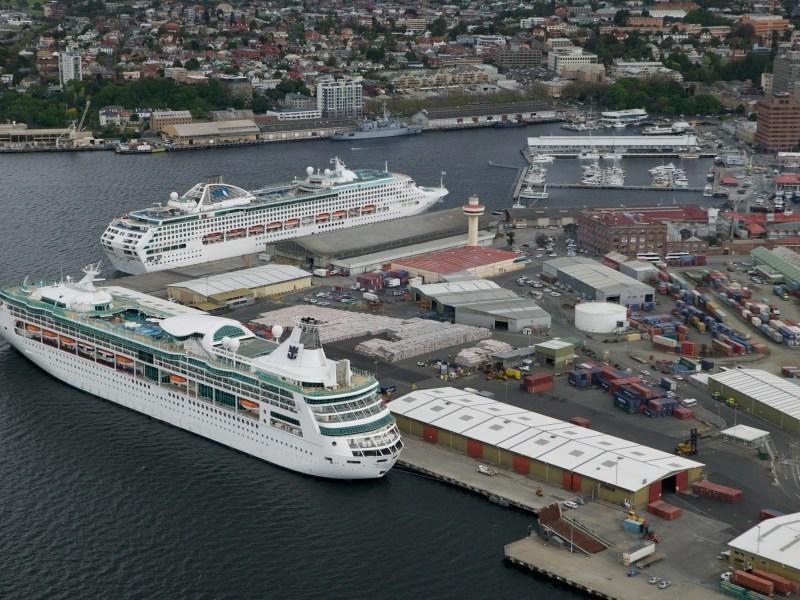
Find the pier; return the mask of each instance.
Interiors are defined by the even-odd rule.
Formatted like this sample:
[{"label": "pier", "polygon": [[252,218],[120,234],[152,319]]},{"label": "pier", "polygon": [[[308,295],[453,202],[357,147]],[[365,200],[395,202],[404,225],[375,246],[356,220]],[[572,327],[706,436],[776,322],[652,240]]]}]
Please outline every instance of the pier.
[{"label": "pier", "polygon": [[666,187],[648,186],[626,185],[619,186],[605,185],[591,185],[576,183],[564,183],[560,184],[554,183],[548,183],[548,188],[555,189],[598,189],[621,190],[656,191],[679,192],[702,192],[704,188],[698,187]]},{"label": "pier", "polygon": [[[620,554],[642,539],[623,532],[621,524],[628,510],[604,501],[587,499],[586,505],[563,513],[562,520],[587,534],[603,541],[609,548],[595,553],[569,552],[569,542],[562,544],[539,537],[532,526],[527,536],[509,543],[503,547],[504,560],[513,565],[598,598],[627,600],[631,598],[646,600],[663,598],[678,591],[685,600],[703,600],[716,595],[720,569],[724,568],[714,556],[725,546],[727,524],[687,510],[677,521],[658,521],[654,524],[663,539],[657,550],[666,557],[655,565],[641,567],[639,576],[629,577]],[[484,497],[493,503],[531,513],[532,520],[545,508],[574,497],[574,493],[491,464],[497,474],[489,477],[477,471],[479,461],[440,445],[406,434],[403,438],[405,446],[395,469],[438,481]],[[647,582],[651,575],[668,579],[673,583],[669,590],[661,590]],[[669,501],[681,504],[680,496],[676,495]]]}]

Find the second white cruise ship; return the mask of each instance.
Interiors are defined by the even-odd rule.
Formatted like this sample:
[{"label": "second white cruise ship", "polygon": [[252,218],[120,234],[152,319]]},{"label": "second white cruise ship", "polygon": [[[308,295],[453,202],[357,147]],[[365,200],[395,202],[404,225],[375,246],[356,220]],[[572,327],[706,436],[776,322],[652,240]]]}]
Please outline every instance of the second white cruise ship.
[{"label": "second white cruise ship", "polygon": [[442,184],[437,187],[420,187],[410,176],[379,170],[350,170],[337,158],[332,160],[333,168],[320,171],[308,166],[305,177],[286,184],[250,191],[219,181],[199,182],[183,195],[173,192],[166,204],[135,211],[113,220],[101,237],[101,243],[113,266],[119,271],[134,274],[163,270],[263,251],[267,244],[294,237],[383,221],[424,212],[448,193]]},{"label": "second white cruise ship", "polygon": [[[309,475],[340,479],[366,479],[383,477],[395,463],[403,446],[396,424],[378,394],[378,383],[373,377],[350,366],[349,360],[329,360],[321,346],[316,323],[304,318],[280,344],[259,338],[236,320],[212,315],[118,286],[95,287],[100,264],[87,266],[83,279],[27,284],[0,289],[0,334],[23,355],[46,372],[76,388],[283,467]],[[273,327],[273,334],[280,336],[284,333]]]}]

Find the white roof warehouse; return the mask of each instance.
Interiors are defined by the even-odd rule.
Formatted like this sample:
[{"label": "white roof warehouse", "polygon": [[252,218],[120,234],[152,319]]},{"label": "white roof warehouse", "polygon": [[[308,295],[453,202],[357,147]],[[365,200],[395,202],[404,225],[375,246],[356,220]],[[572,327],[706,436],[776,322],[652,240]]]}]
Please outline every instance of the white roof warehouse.
[{"label": "white roof warehouse", "polygon": [[703,464],[633,442],[451,387],[415,391],[391,402],[388,406],[405,432],[418,435],[429,441],[448,445],[475,458],[486,460],[536,478],[560,485],[567,489],[617,502],[627,499],[639,507],[661,496],[662,491],[685,490],[702,472]]}]

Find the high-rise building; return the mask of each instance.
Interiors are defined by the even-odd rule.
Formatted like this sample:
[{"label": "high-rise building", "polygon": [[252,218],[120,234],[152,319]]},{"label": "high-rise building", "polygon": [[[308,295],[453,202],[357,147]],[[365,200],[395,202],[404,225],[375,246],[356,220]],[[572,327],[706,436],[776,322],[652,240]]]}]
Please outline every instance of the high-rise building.
[{"label": "high-rise building", "polygon": [[342,79],[336,80],[330,79],[318,83],[316,89],[317,107],[325,118],[361,118],[363,114],[363,107],[362,84],[351,79]]},{"label": "high-rise building", "polygon": [[791,151],[800,143],[800,105],[790,93],[783,93],[774,96],[762,98],[757,105],[758,120],[755,141],[762,148],[769,151]]},{"label": "high-rise building", "polygon": [[777,55],[774,61],[773,75],[772,80],[772,90],[773,94],[779,94],[784,93],[795,94],[795,84],[800,82],[800,51],[784,51]]},{"label": "high-rise building", "polygon": [[82,80],[82,66],[80,52],[68,50],[59,54],[59,82],[61,86],[72,80]]}]

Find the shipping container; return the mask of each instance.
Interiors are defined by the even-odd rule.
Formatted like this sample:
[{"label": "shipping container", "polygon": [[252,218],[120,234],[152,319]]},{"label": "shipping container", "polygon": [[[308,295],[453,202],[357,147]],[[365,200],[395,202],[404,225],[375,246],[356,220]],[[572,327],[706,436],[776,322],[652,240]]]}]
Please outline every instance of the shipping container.
[{"label": "shipping container", "polygon": [[792,581],[781,576],[759,569],[753,569],[750,574],[752,575],[773,583],[775,591],[782,594],[790,594],[793,588]]},{"label": "shipping container", "polygon": [[569,422],[575,425],[587,428],[591,428],[591,423],[589,419],[584,417],[576,416],[570,419]]},{"label": "shipping container", "polygon": [[759,513],[759,520],[763,521],[764,520],[781,516],[782,516],[786,513],[776,510],[766,508],[768,509],[761,509]]},{"label": "shipping container", "polygon": [[735,503],[741,501],[743,494],[741,490],[714,483],[707,480],[703,480],[693,483],[692,488],[696,494],[712,499],[728,503]]},{"label": "shipping container", "polygon": [[765,595],[772,595],[774,592],[774,586],[773,582],[751,574],[741,570],[735,570],[733,574],[733,583]]},{"label": "shipping container", "polygon": [[655,551],[655,544],[652,542],[644,542],[630,548],[626,551],[622,553],[623,565],[628,566],[641,559],[654,553]]},{"label": "shipping container", "polygon": [[682,509],[661,500],[657,500],[649,503],[647,506],[647,511],[657,516],[666,520],[673,520],[679,518],[682,514]]}]

